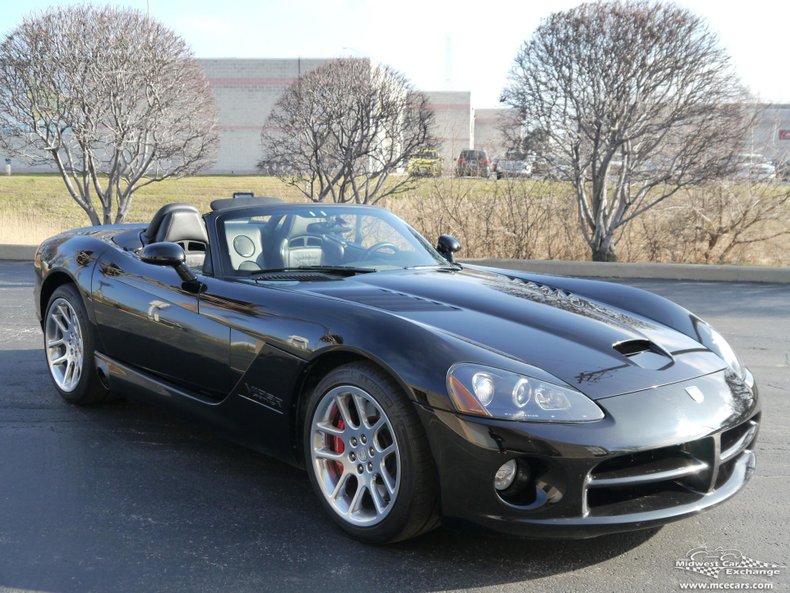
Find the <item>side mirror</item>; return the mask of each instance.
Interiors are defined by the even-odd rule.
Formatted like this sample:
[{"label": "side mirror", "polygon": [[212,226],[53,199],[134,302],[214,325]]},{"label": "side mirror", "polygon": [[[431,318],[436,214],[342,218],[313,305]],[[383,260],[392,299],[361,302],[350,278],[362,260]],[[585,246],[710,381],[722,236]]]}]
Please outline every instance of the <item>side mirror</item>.
[{"label": "side mirror", "polygon": [[198,280],[185,264],[186,258],[185,252],[181,246],[175,243],[169,242],[157,242],[145,246],[142,251],[141,258],[143,262],[155,265],[170,266],[174,268],[183,282],[195,283]]},{"label": "side mirror", "polygon": [[461,243],[451,235],[442,235],[438,238],[437,251],[451,263],[454,261],[453,254],[461,249]]}]

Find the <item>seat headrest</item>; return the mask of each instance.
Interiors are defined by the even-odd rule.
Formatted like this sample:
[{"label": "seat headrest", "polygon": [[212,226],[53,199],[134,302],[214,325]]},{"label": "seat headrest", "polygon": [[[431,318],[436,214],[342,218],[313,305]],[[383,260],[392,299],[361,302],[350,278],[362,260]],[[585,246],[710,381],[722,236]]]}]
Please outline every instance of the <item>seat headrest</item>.
[{"label": "seat headrest", "polygon": [[[144,243],[150,243],[156,241],[159,230],[164,219],[174,212],[190,212],[196,214],[199,218],[199,212],[195,206],[185,203],[172,203],[163,206],[156,212],[142,236]],[[205,228],[203,232],[205,233]]]},{"label": "seat headrest", "polygon": [[208,244],[208,239],[203,219],[197,211],[181,210],[177,210],[167,214],[163,219],[157,231],[155,240],[158,242],[178,242],[193,241]]}]

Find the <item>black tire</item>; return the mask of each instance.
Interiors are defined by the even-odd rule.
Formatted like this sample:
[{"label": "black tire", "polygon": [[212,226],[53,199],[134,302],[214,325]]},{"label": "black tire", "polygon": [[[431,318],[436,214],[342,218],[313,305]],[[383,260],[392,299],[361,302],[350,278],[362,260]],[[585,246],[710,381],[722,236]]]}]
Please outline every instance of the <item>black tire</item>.
[{"label": "black tire", "polygon": [[[55,387],[63,399],[72,404],[79,405],[91,405],[100,403],[109,399],[109,393],[99,378],[95,364],[95,338],[92,326],[88,318],[82,298],[77,288],[72,284],[65,284],[55,290],[49,300],[44,318],[44,353],[50,377]],[[50,361],[55,354],[56,348],[51,349],[54,354],[50,355],[47,330],[49,321],[53,313],[53,309],[56,304],[63,304],[64,299],[74,312],[75,322],[79,326],[82,342],[81,347],[82,359],[79,379],[74,387],[70,389],[65,389],[59,384],[55,376],[55,371]]]},{"label": "black tire", "polygon": [[[306,404],[303,439],[306,465],[311,484],[322,505],[332,518],[346,533],[363,542],[380,545],[416,537],[434,528],[439,524],[438,507],[438,488],[435,468],[427,440],[414,407],[401,388],[388,374],[372,363],[358,362],[341,366],[328,373],[313,390]],[[386,515],[378,523],[368,526],[355,525],[346,518],[329,502],[320,485],[313,454],[314,438],[322,439],[313,432],[313,425],[318,407],[332,391],[349,386],[362,390],[382,409],[393,431],[399,458],[400,484]]]}]

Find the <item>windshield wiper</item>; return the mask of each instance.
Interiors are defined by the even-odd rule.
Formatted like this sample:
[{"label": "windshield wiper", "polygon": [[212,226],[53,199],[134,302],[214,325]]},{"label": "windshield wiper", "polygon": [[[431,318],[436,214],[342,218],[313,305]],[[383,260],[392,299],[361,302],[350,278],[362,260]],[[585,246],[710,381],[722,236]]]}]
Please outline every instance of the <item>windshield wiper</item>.
[{"label": "windshield wiper", "polygon": [[310,266],[303,266],[276,268],[260,270],[250,274],[255,277],[264,277],[271,274],[284,273],[313,272],[342,275],[352,275],[376,272],[376,268],[363,268],[348,266],[337,266],[314,265]]}]

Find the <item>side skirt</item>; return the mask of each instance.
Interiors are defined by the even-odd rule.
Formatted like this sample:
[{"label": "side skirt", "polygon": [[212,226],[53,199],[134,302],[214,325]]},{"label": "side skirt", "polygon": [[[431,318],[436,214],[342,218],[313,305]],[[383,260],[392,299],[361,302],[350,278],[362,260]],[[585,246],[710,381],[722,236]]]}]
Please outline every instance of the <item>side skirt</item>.
[{"label": "side skirt", "polygon": [[282,413],[272,414],[272,410],[263,402],[255,401],[236,390],[223,400],[215,401],[163,381],[143,371],[129,366],[101,353],[95,352],[96,370],[112,392],[157,405],[163,405],[189,416],[217,431],[224,437],[241,445],[272,456],[292,465],[302,466],[302,461],[290,445],[288,434],[288,416]]}]

